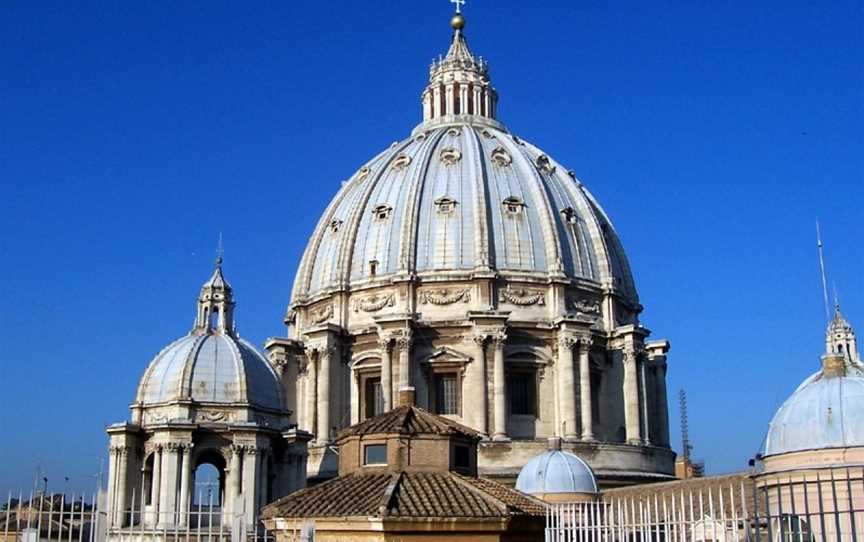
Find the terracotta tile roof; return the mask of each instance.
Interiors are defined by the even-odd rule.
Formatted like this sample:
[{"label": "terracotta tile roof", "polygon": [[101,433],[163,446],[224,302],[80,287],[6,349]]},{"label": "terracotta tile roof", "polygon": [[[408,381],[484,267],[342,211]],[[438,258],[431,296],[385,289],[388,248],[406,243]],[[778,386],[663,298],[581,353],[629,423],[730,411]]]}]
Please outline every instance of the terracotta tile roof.
[{"label": "terracotta tile roof", "polygon": [[414,406],[402,406],[354,425],[345,429],[339,434],[339,438],[360,435],[382,433],[417,434],[429,433],[446,435],[459,434],[469,438],[480,439],[480,434],[471,429],[446,418],[435,415],[421,408]]},{"label": "terracotta tile roof", "polygon": [[263,512],[263,518],[365,517],[436,518],[479,518],[523,516],[543,516],[544,508],[542,503],[517,491],[487,480],[461,476],[451,472],[405,473],[389,474],[353,474],[336,478],[317,486],[298,491],[267,506]]}]

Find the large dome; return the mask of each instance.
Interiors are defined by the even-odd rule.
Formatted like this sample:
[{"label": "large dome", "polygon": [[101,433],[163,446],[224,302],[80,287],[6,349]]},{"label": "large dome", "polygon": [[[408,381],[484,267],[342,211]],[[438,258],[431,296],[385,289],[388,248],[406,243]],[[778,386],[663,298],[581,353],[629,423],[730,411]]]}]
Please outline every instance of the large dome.
[{"label": "large dome", "polygon": [[487,62],[471,54],[460,25],[456,25],[453,40],[446,56],[431,66],[429,83],[422,97],[424,120],[408,138],[394,143],[357,170],[338,192],[319,221],[303,257],[295,281],[293,300],[300,303],[327,293],[363,286],[384,277],[406,278],[448,274],[452,277],[497,272],[503,277],[585,281],[602,286],[636,305],[637,298],[627,259],[609,219],[593,197],[572,172],[533,145],[509,132],[496,118],[498,93],[490,85]]},{"label": "large dome", "polygon": [[159,353],[149,365],[138,386],[137,401],[145,406],[187,399],[202,403],[248,404],[275,410],[281,409],[280,389],[277,375],[263,356],[248,341],[225,334],[207,334],[199,335],[193,333],[173,342]]},{"label": "large dome", "polygon": [[624,251],[607,216],[586,188],[569,171],[538,148],[489,122],[459,125],[420,126],[411,137],[395,144],[364,165],[338,192],[317,226],[302,260],[292,296],[296,300],[385,277],[496,270],[504,274],[528,274],[593,281],[615,289],[634,302],[636,293]]}]

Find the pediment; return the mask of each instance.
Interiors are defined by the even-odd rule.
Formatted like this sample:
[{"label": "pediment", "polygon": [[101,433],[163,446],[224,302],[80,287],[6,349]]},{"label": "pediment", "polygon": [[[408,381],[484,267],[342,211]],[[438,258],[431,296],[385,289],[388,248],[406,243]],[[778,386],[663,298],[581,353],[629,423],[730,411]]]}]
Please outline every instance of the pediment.
[{"label": "pediment", "polygon": [[473,358],[466,354],[450,347],[437,347],[424,361],[424,363],[435,364],[455,364],[453,363],[464,364],[470,362]]}]

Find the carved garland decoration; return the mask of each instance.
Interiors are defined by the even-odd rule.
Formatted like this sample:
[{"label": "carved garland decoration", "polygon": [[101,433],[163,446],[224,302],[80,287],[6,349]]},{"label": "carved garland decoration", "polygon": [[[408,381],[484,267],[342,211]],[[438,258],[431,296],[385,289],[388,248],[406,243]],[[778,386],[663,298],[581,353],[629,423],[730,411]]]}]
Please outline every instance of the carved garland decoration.
[{"label": "carved garland decoration", "polygon": [[330,319],[333,315],[333,305],[331,304],[326,305],[326,306],[310,311],[310,320],[315,324],[319,324],[324,322]]},{"label": "carved garland decoration", "polygon": [[395,305],[395,297],[393,293],[386,294],[377,294],[364,298],[356,300],[353,305],[354,312],[375,312],[387,307],[391,307]]},{"label": "carved garland decoration", "polygon": [[440,289],[432,289],[420,291],[419,298],[421,304],[448,305],[459,302],[467,303],[471,301],[470,290],[466,288],[458,290]]},{"label": "carved garland decoration", "polygon": [[542,292],[523,289],[518,289],[514,290],[509,287],[508,288],[500,290],[499,295],[502,302],[504,302],[520,306],[541,305],[545,305],[545,294]]}]

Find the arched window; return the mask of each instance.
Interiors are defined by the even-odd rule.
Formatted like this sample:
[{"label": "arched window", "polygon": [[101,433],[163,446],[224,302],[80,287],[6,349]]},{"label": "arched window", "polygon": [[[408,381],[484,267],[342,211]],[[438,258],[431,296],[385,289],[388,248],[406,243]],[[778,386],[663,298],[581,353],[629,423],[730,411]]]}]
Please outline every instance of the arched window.
[{"label": "arched window", "polygon": [[216,329],[218,325],[219,315],[219,308],[213,307],[209,315],[209,329]]},{"label": "arched window", "polygon": [[222,454],[215,450],[204,450],[196,458],[192,481],[194,492],[192,496],[192,506],[203,506],[208,507],[212,504],[214,508],[220,507],[224,501],[226,464]]}]

